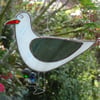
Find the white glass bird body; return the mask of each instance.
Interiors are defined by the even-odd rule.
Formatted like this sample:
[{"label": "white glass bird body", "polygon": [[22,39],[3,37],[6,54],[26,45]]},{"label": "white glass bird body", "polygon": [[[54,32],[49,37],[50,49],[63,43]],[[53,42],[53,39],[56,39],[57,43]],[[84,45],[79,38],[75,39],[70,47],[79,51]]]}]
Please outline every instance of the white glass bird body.
[{"label": "white glass bird body", "polygon": [[26,65],[30,67],[32,69],[39,72],[46,72],[54,69],[57,68],[70,61],[82,53],[94,44],[94,42],[90,41],[84,41],[72,40],[61,38],[56,37],[52,37],[48,36],[49,37],[40,36],[36,35],[34,31],[32,30],[31,23],[30,15],[28,13],[24,12],[17,14],[16,19],[17,20],[7,22],[6,24],[16,24],[15,26],[16,36],[18,47],[20,54],[22,58]]}]

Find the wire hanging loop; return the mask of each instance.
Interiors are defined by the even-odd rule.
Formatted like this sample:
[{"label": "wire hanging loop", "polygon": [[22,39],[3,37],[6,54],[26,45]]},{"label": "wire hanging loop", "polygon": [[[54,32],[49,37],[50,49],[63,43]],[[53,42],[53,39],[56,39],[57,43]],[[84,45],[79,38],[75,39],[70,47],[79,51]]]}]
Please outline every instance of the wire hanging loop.
[{"label": "wire hanging loop", "polygon": [[[45,77],[45,73],[43,73],[43,77],[40,76],[40,73],[38,73],[38,75],[37,79],[38,77],[36,85],[34,88],[35,89],[33,93],[33,95],[38,95],[44,93],[46,88],[46,83],[45,85],[46,82]],[[41,83],[41,78],[43,81],[43,83]],[[41,84],[43,84],[42,88],[41,85]]]},{"label": "wire hanging loop", "polygon": [[45,28],[44,32],[50,32],[49,23],[49,11],[47,11],[46,16],[46,30]]},{"label": "wire hanging loop", "polygon": [[46,88],[45,89],[45,85],[46,87],[45,82],[46,84],[45,79],[45,73],[43,73],[43,77],[41,74],[40,76],[40,72],[37,72],[37,73],[30,70],[31,69],[25,68],[22,72],[23,76],[25,80],[26,83],[27,81],[28,85],[29,86],[27,86],[29,90],[29,92],[33,94],[34,95],[38,95],[44,93]]}]

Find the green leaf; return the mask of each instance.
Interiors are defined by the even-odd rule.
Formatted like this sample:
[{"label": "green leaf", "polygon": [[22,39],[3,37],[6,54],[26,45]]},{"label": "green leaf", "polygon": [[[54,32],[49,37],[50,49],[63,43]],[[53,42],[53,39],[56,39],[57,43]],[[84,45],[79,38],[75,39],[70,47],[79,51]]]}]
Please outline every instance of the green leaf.
[{"label": "green leaf", "polygon": [[80,0],[81,4],[85,6],[92,5],[93,5],[92,0]]}]

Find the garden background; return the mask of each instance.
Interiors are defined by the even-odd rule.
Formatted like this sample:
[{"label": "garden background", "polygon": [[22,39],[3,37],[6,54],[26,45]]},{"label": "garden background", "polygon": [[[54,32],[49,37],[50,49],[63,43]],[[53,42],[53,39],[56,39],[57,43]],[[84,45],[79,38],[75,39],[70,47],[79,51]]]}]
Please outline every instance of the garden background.
[{"label": "garden background", "polygon": [[[98,0],[0,0],[0,83],[2,83],[5,87],[3,93],[0,93],[0,95],[4,95],[3,96],[4,99],[6,97],[9,100],[100,100],[100,1]],[[5,25],[4,23],[9,20],[13,19],[17,13],[22,11],[26,11],[30,13],[31,14],[32,22],[32,27],[38,34],[42,36],[46,35],[47,36],[51,36],[67,38],[75,38],[83,40],[92,40],[96,41],[94,45],[88,50],[84,53],[78,57],[61,67],[46,73],[39,73],[39,83],[41,88],[44,89],[45,87],[45,92],[41,94],[33,95],[33,91],[29,91],[29,88],[27,88],[28,83],[23,83],[24,78],[22,74],[22,70],[27,67],[22,60],[19,54],[16,42],[15,34],[14,25]],[[44,77],[45,74],[45,79]]]}]

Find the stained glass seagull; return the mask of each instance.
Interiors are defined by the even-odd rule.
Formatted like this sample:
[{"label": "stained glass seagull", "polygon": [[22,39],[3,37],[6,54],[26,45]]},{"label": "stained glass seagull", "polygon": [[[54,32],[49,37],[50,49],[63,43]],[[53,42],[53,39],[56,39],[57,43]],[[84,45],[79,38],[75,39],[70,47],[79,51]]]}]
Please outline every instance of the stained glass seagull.
[{"label": "stained glass seagull", "polygon": [[73,40],[56,37],[47,36],[49,37],[42,36],[38,36],[32,29],[31,24],[31,19],[29,14],[25,12],[22,12],[18,14],[17,15],[15,20],[8,21],[6,24],[16,24],[15,26],[16,36],[18,47],[20,54],[22,58],[26,65],[30,67],[32,69],[39,72],[46,72],[59,67],[60,66],[70,61],[74,58],[82,53],[94,44],[94,42],[89,41],[85,41]]}]

